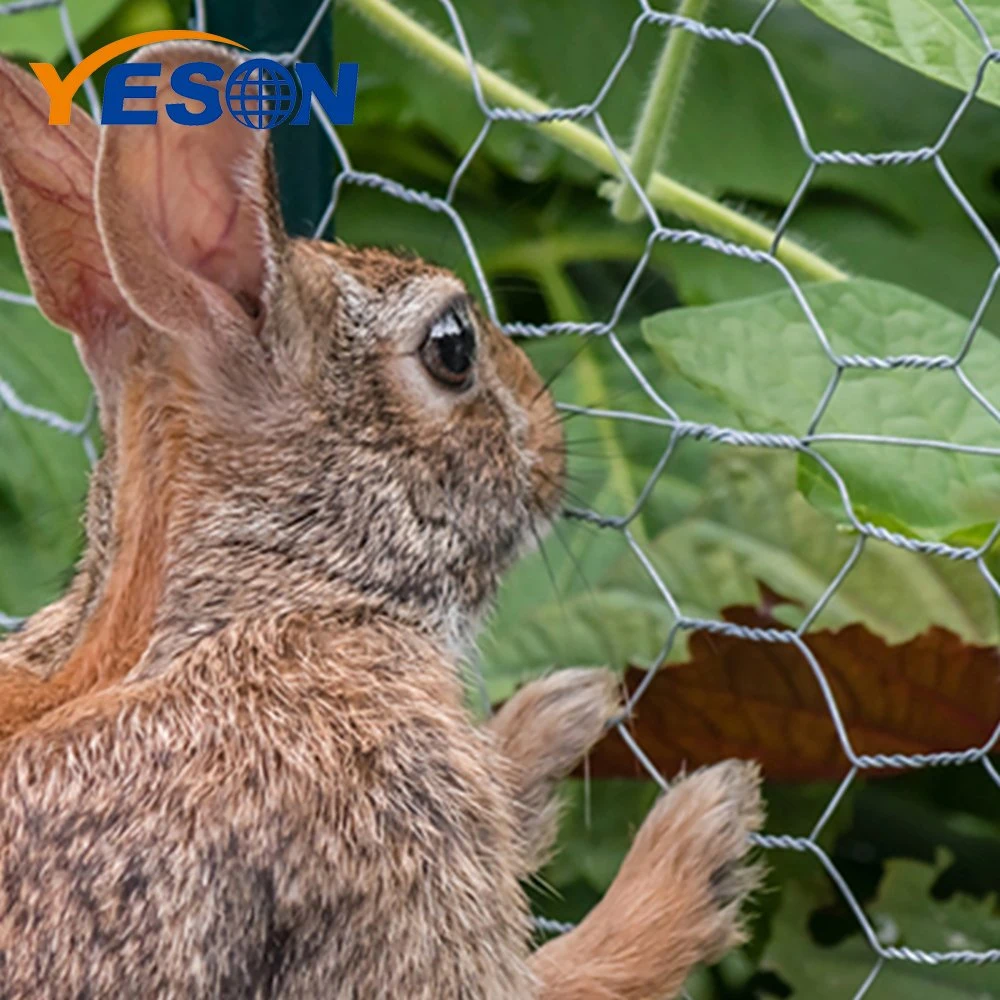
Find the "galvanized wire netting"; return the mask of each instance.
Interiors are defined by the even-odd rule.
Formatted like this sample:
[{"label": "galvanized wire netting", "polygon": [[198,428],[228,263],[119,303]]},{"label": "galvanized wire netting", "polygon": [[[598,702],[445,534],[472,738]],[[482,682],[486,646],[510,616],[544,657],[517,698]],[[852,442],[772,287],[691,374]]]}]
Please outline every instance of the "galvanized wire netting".
[{"label": "galvanized wire netting", "polygon": [[[941,153],[971,104],[991,62],[1000,62],[1000,52],[964,1],[953,0],[983,47],[975,80],[932,145],[906,150],[874,151],[815,150],[774,57],[757,35],[781,0],[767,0],[748,32],[713,26],[653,8],[647,0],[636,0],[636,16],[627,43],[591,102],[537,113],[488,103],[458,11],[450,0],[440,0],[464,58],[484,125],[451,177],[444,198],[407,187],[389,178],[354,169],[344,145],[318,105],[314,107],[342,167],[316,234],[326,231],[346,185],[359,185],[448,217],[463,246],[488,313],[498,322],[497,310],[473,240],[454,202],[458,184],[495,123],[589,122],[610,151],[624,180],[636,191],[650,228],[644,249],[607,320],[594,323],[504,324],[508,334],[525,337],[573,335],[605,338],[657,414],[563,406],[595,418],[642,422],[664,439],[662,452],[632,511],[613,518],[591,510],[573,510],[570,514],[619,533],[659,592],[673,619],[662,646],[664,659],[680,631],[704,631],[758,643],[778,643],[794,646],[820,689],[843,752],[846,773],[808,836],[760,835],[755,841],[766,850],[810,853],[829,876],[853,914],[871,950],[873,968],[853,996],[865,996],[888,961],[923,965],[1000,963],[1000,949],[933,951],[884,945],[847,882],[817,839],[859,773],[874,769],[908,770],[979,763],[1000,789],[1000,774],[989,758],[1000,739],[1000,723],[984,744],[957,751],[922,754],[858,754],[822,665],[803,638],[870,542],[902,548],[915,555],[968,562],[974,565],[999,599],[1000,585],[984,558],[1000,535],[1000,520],[982,546],[964,547],[915,539],[868,522],[856,514],[847,485],[835,466],[813,447],[821,442],[851,442],[901,448],[940,449],[1000,459],[1000,444],[994,448],[871,434],[823,433],[818,429],[845,372],[855,368],[884,372],[905,368],[937,371],[942,379],[955,378],[978,405],[996,420],[1000,440],[1000,410],[981,392],[964,365],[1000,276],[1000,244],[950,175]],[[953,355],[928,356],[908,353],[883,356],[839,355],[792,272],[778,257],[782,239],[820,165],[838,164],[867,168],[930,162],[993,256],[994,267],[961,344]],[[643,27],[688,31],[708,43],[753,48],[765,63],[797,135],[803,158],[803,177],[776,226],[773,244],[766,251],[741,245],[702,231],[665,226],[614,142],[601,115],[601,105],[631,54]],[[847,558],[797,629],[759,628],[687,616],[629,527],[654,489],[680,441],[687,437],[729,448],[784,449],[808,457],[835,488],[857,539]],[[616,328],[657,243],[686,243],[778,271],[793,296],[829,363],[829,381],[801,434],[760,433],[685,420],[640,368]],[[93,461],[93,404],[78,420],[34,406],[4,380],[0,355],[0,418],[41,422],[58,432],[76,437]],[[62,0],[17,0],[0,5],[0,19],[50,6],[58,8],[67,49],[75,62],[82,57]],[[288,63],[297,60],[331,4],[323,0],[294,51],[269,57]],[[667,785],[623,722],[617,728],[643,768],[663,787]],[[35,306],[32,297],[0,289],[0,300],[30,309]],[[623,721],[642,698],[655,672],[655,666],[631,697]],[[194,27],[207,29],[204,3],[195,1]],[[539,917],[540,927],[556,933],[566,926]],[[0,612],[0,627],[13,627],[18,621]],[[97,94],[91,86],[86,93],[96,116]],[[0,216],[0,230],[10,230],[10,223]]]}]

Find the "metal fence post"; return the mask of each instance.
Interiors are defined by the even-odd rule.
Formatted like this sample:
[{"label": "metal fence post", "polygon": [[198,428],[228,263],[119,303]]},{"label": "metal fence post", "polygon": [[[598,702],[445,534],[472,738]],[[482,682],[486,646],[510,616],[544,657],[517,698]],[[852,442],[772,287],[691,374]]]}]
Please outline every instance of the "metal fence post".
[{"label": "metal fence post", "polygon": [[[296,128],[278,127],[273,132],[284,217],[289,231],[295,235],[311,235],[328,204],[335,167],[334,151],[320,126],[314,119],[310,125]],[[206,0],[206,29],[240,42],[251,49],[274,54],[291,51],[297,45],[323,0]],[[333,3],[301,55],[301,61],[315,62],[326,74],[333,71]]]}]

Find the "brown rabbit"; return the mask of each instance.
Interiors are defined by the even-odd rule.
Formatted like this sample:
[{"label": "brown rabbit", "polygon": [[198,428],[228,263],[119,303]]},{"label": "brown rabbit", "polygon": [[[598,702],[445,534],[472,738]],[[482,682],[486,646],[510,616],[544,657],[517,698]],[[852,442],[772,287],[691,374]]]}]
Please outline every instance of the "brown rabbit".
[{"label": "brown rabbit", "polygon": [[[92,202],[93,166],[98,140],[98,128],[77,106],[69,130],[51,130],[45,121],[44,96],[35,82],[0,59],[0,81],[5,99],[1,106],[0,184],[5,183],[25,265],[42,309],[55,322],[73,330],[84,361],[97,386],[106,450],[92,477],[85,522],[87,545],[78,573],[66,596],[33,616],[20,631],[0,645],[0,740],[73,698],[120,680],[138,660],[152,627],[151,602],[139,602],[145,613],[137,617],[126,586],[105,586],[113,552],[122,550],[117,576],[132,580],[137,538],[155,553],[156,522],[145,521],[136,532],[135,503],[125,516],[116,518],[118,428],[142,423],[141,402],[154,394],[156,357],[146,343],[147,327],[124,302],[105,265]],[[553,790],[603,732],[606,723],[617,711],[606,674],[566,671],[555,677],[529,685],[489,723],[514,780],[513,800],[527,873],[541,865],[555,837],[557,813]],[[143,442],[143,463],[154,468],[158,463],[153,441]],[[131,641],[114,641],[123,632],[132,636]],[[58,238],[70,231],[74,239]]]},{"label": "brown rabbit", "polygon": [[[0,185],[4,183],[25,266],[44,312],[55,322],[72,330],[98,391],[106,450],[92,477],[85,522],[87,546],[73,584],[64,598],[35,614],[21,630],[0,644],[0,740],[75,697],[119,681],[138,660],[152,629],[151,601],[130,601],[130,589],[152,589],[132,584],[139,543],[154,554],[162,549],[163,519],[143,519],[136,515],[156,508],[134,503],[116,519],[118,428],[126,428],[126,458],[137,450],[129,429],[141,424],[163,374],[155,368],[162,353],[149,350],[146,326],[125,303],[107,269],[94,215],[92,190],[99,129],[77,106],[68,130],[47,127],[44,94],[33,80],[0,59],[0,137]],[[514,794],[528,864],[541,861],[555,834],[554,783],[567,774],[599,736],[616,708],[609,695],[607,678],[575,672],[530,685],[490,723],[515,776],[522,776]],[[159,462],[155,440],[144,439],[142,464],[155,469]],[[120,553],[116,574],[108,574],[114,551]]]},{"label": "brown rabbit", "polygon": [[[551,785],[617,710],[609,674],[556,675],[521,691],[484,733],[464,713],[456,664],[504,569],[557,510],[562,476],[561,434],[549,400],[523,355],[481,317],[454,276],[419,261],[285,237],[275,205],[267,137],[226,119],[193,130],[172,125],[104,130],[97,159],[96,214],[80,184],[82,229],[64,219],[64,239],[33,265],[31,213],[48,200],[48,216],[70,205],[71,172],[94,162],[83,141],[68,153],[48,128],[35,127],[33,174],[16,155],[0,154],[0,175],[33,286],[54,320],[76,330],[110,384],[101,394],[113,426],[111,553],[98,570],[98,595],[61,667],[128,675],[111,687],[78,680],[82,694],[11,736],[0,754],[0,996],[316,997],[655,997],[675,994],[692,963],[715,956],[738,939],[738,904],[752,878],[739,863],[760,813],[755,769],[733,763],[690,777],[666,796],[647,819],[610,893],[581,927],[529,957],[525,902],[517,884],[552,835]],[[202,57],[233,66],[224,49],[162,46],[136,56],[170,66]],[[128,325],[121,355],[102,370],[106,348]],[[569,759],[546,753],[546,722]],[[32,93],[24,74],[4,69],[19,94]]]}]

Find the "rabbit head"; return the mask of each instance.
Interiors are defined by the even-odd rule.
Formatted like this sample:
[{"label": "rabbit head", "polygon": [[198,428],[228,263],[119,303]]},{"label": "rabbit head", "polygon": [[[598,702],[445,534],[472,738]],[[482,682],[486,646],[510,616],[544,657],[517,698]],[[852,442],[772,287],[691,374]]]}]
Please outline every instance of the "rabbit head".
[{"label": "rabbit head", "polygon": [[[229,70],[239,65],[227,49],[210,45],[166,44],[141,49],[133,61],[162,63],[158,97],[131,102],[160,112],[156,125],[104,127],[93,164],[93,200],[82,168],[72,185],[87,223],[63,267],[89,309],[97,270],[101,322],[97,334],[63,307],[46,310],[53,321],[77,331],[101,394],[114,451],[116,545],[108,580],[121,578],[157,597],[157,634],[194,636],[232,615],[332,607],[393,615],[454,645],[463,644],[494,591],[499,574],[535,539],[558,509],[563,475],[562,432],[550,398],[524,354],[485,317],[456,276],[421,260],[288,236],[281,225],[268,133],[247,128],[227,116],[197,128],[174,124],[163,107],[181,99],[166,86],[174,66],[203,59]],[[47,259],[23,224],[21,248],[37,291]],[[26,148],[24,167],[4,170],[8,191],[31,200]],[[176,644],[158,642],[144,659],[159,662]]]}]

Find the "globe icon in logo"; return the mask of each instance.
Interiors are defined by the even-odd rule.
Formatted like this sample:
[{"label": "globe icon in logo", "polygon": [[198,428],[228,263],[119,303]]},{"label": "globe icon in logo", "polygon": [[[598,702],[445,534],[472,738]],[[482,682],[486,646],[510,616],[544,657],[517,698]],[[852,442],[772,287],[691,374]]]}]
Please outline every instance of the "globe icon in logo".
[{"label": "globe icon in logo", "polygon": [[231,73],[226,84],[225,95],[228,108],[235,119],[245,126],[256,129],[271,129],[285,122],[294,113],[297,95],[297,84],[289,70],[279,63],[269,59],[259,58],[246,61]]}]

